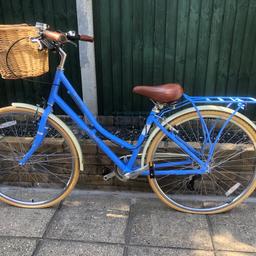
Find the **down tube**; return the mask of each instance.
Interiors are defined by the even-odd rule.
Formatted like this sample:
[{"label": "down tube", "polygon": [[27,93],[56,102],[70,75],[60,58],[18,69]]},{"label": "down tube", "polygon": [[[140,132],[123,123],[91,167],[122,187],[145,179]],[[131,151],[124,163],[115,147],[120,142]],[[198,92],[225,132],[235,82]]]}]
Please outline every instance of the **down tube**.
[{"label": "down tube", "polygon": [[64,73],[61,73],[61,80],[63,84],[69,93],[70,97],[74,100],[76,104],[83,113],[87,118],[91,124],[95,127],[97,131],[103,135],[105,137],[109,139],[115,143],[130,150],[136,149],[135,148],[135,147],[127,142],[112,134],[102,127],[97,121],[86,105],[81,99],[66,77],[65,77]]}]

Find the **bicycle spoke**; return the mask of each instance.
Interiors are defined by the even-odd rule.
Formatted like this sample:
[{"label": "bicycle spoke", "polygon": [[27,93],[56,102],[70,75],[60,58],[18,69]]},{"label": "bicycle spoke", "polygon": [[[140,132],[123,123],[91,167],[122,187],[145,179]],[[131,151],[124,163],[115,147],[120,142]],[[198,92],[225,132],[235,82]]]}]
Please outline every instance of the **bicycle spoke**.
[{"label": "bicycle spoke", "polygon": [[[216,148],[210,163],[208,172],[202,174],[174,175],[166,175],[156,176],[153,184],[159,184],[154,188],[159,190],[159,195],[165,195],[163,199],[171,204],[176,203],[183,209],[192,209],[199,213],[201,210],[214,211],[221,211],[233,204],[238,196],[248,193],[247,187],[253,185],[252,180],[256,178],[255,172],[256,170],[256,157],[252,156],[255,152],[256,141],[250,139],[254,136],[248,136],[246,128],[242,129],[244,126],[236,124],[236,120],[234,117],[231,122],[224,128],[216,146]],[[202,160],[208,160],[209,146],[205,141],[204,135],[200,121],[196,112],[193,118],[184,119],[184,121],[170,124],[179,131],[178,135],[188,144],[198,151],[201,147]],[[211,113],[210,117],[204,117],[205,123],[210,134],[211,142],[215,140],[226,120],[231,115],[229,114],[224,118],[220,115],[216,113],[216,119]],[[160,136],[155,139],[159,142],[155,144],[155,148],[152,155],[156,155],[161,152],[159,146],[161,141],[165,140],[165,152],[169,154],[176,152],[181,152],[186,155],[182,150],[174,146],[170,143],[166,143],[165,136]],[[193,159],[191,164],[178,166],[171,168],[181,172],[184,170],[198,169],[198,166]],[[161,163],[177,161],[178,158],[161,159]],[[180,159],[186,159],[189,157],[185,157]],[[173,195],[179,195],[177,198]]]},{"label": "bicycle spoke", "polygon": [[[7,125],[0,130],[0,161],[1,165],[0,172],[0,193],[8,197],[11,203],[19,204],[25,206],[33,204],[45,204],[53,202],[59,198],[68,188],[73,178],[73,174],[75,166],[74,163],[77,159],[77,155],[72,153],[70,145],[66,140],[67,136],[56,126],[52,126],[52,123],[47,121],[48,131],[42,144],[30,158],[24,166],[20,166],[19,162],[24,156],[30,148],[37,133],[39,118],[30,111],[22,113],[15,110],[8,114],[8,109],[5,115],[0,110],[0,123],[7,123]],[[50,189],[43,193],[38,191],[38,188]],[[13,122],[8,127],[8,120]]]}]

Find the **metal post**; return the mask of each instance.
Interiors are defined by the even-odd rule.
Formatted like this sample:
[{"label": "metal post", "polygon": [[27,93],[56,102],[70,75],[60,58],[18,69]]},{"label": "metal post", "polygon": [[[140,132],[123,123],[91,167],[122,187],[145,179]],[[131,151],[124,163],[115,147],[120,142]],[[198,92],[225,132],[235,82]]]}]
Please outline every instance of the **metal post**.
[{"label": "metal post", "polygon": [[[95,61],[95,50],[94,45],[95,44],[91,43],[79,42],[80,60],[81,71],[82,83],[82,87],[83,99],[93,114],[98,115],[97,92],[96,74]],[[77,12],[78,26],[78,30],[79,34],[83,34],[92,35],[94,34],[93,25],[93,19],[92,0],[76,0]]]}]

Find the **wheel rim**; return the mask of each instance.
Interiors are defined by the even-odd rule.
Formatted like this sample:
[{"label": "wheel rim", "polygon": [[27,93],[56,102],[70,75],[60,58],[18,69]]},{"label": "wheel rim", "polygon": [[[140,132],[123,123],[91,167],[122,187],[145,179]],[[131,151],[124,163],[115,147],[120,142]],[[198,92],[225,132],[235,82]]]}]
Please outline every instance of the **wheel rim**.
[{"label": "wheel rim", "polygon": [[60,199],[73,185],[76,173],[77,163],[77,155],[71,140],[63,130],[53,121],[48,118],[48,132],[40,148],[33,155],[25,166],[19,166],[18,162],[30,147],[37,130],[38,122],[40,118],[40,114],[33,111],[17,109],[6,110],[8,111],[1,111],[0,116],[0,196],[8,203],[15,205],[37,206],[46,205],[50,205]]},{"label": "wheel rim", "polygon": [[[226,210],[239,202],[252,192],[255,185],[255,133],[250,126],[238,118],[234,117],[231,124],[225,129],[220,139],[220,143],[217,144],[217,149],[214,154],[214,161],[210,164],[211,168],[209,173],[199,176],[194,175],[178,176],[158,176],[150,181],[151,186],[161,199],[170,206],[182,211],[203,213],[220,212]],[[201,148],[202,144],[202,132],[197,131],[200,126],[197,119],[195,123],[196,114],[192,113],[184,117],[175,119],[172,124],[179,131],[179,135],[186,141],[190,141],[194,147]],[[163,135],[160,131],[152,142],[153,146],[149,151],[147,161],[161,162],[166,160],[159,159],[159,152],[162,153],[168,143],[163,140]],[[219,119],[215,128],[217,131],[220,126],[230,114],[217,113],[209,112],[203,112],[204,118],[209,117],[206,122],[208,128],[213,120]],[[189,157],[180,149],[173,147],[172,152],[180,155],[179,160]],[[238,157],[251,163],[244,164],[240,159],[240,166],[237,160]],[[234,172],[234,165],[238,169],[244,168],[243,173],[241,170]],[[252,156],[245,157],[249,150]],[[188,169],[188,165],[179,168],[181,169]],[[216,136],[214,129],[211,136]],[[196,168],[196,166],[191,164],[190,168]],[[173,157],[168,159],[168,161],[173,160]],[[229,147],[229,153],[225,152]],[[211,187],[212,192],[208,193]],[[240,153],[236,148],[240,148]],[[230,178],[232,173],[232,180]],[[233,166],[230,166],[232,162]]]}]

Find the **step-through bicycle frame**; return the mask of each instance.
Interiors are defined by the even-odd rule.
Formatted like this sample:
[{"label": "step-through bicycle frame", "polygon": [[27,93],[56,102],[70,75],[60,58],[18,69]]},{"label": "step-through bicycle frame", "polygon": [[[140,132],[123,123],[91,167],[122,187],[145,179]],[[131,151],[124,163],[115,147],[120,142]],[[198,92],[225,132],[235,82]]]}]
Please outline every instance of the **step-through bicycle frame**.
[{"label": "step-through bicycle frame", "polygon": [[[246,103],[256,103],[255,99],[247,97],[240,99],[235,97],[229,98],[219,97],[190,97],[184,94],[184,99],[183,104],[192,104],[197,112],[204,132],[204,144],[208,143],[210,146],[210,153],[207,161],[201,160],[201,153],[183,140],[179,136],[174,129],[164,127],[161,123],[161,118],[171,109],[165,108],[159,113],[153,108],[148,116],[144,127],[135,145],[131,144],[123,140],[112,134],[101,126],[77,93],[68,80],[65,75],[63,69],[57,68],[55,76],[47,104],[39,123],[37,134],[30,149],[20,161],[19,165],[25,165],[32,155],[40,146],[47,133],[47,121],[49,114],[53,112],[53,106],[56,104],[84,131],[115,164],[124,174],[135,172],[140,169],[140,175],[149,175],[149,169],[148,164],[142,169],[136,165],[136,161],[141,150],[143,144],[148,136],[151,126],[154,124],[186,153],[190,157],[186,160],[154,164],[155,175],[174,175],[201,174],[207,171],[207,163],[210,159],[214,151],[214,149],[221,135],[221,133],[232,118]],[[236,108],[224,124],[215,141],[211,141],[210,136],[211,129],[208,129],[195,103],[208,103],[215,100],[218,103],[237,104]],[[131,151],[131,155],[127,163],[121,160],[97,134],[97,132],[121,147]],[[69,105],[58,95],[60,86],[64,86],[68,93],[82,112],[89,122],[89,125],[75,113]],[[194,169],[174,170],[175,166],[180,166],[186,164],[190,165],[192,162],[196,162],[200,167],[199,169]],[[168,170],[171,166],[172,170]]]}]

